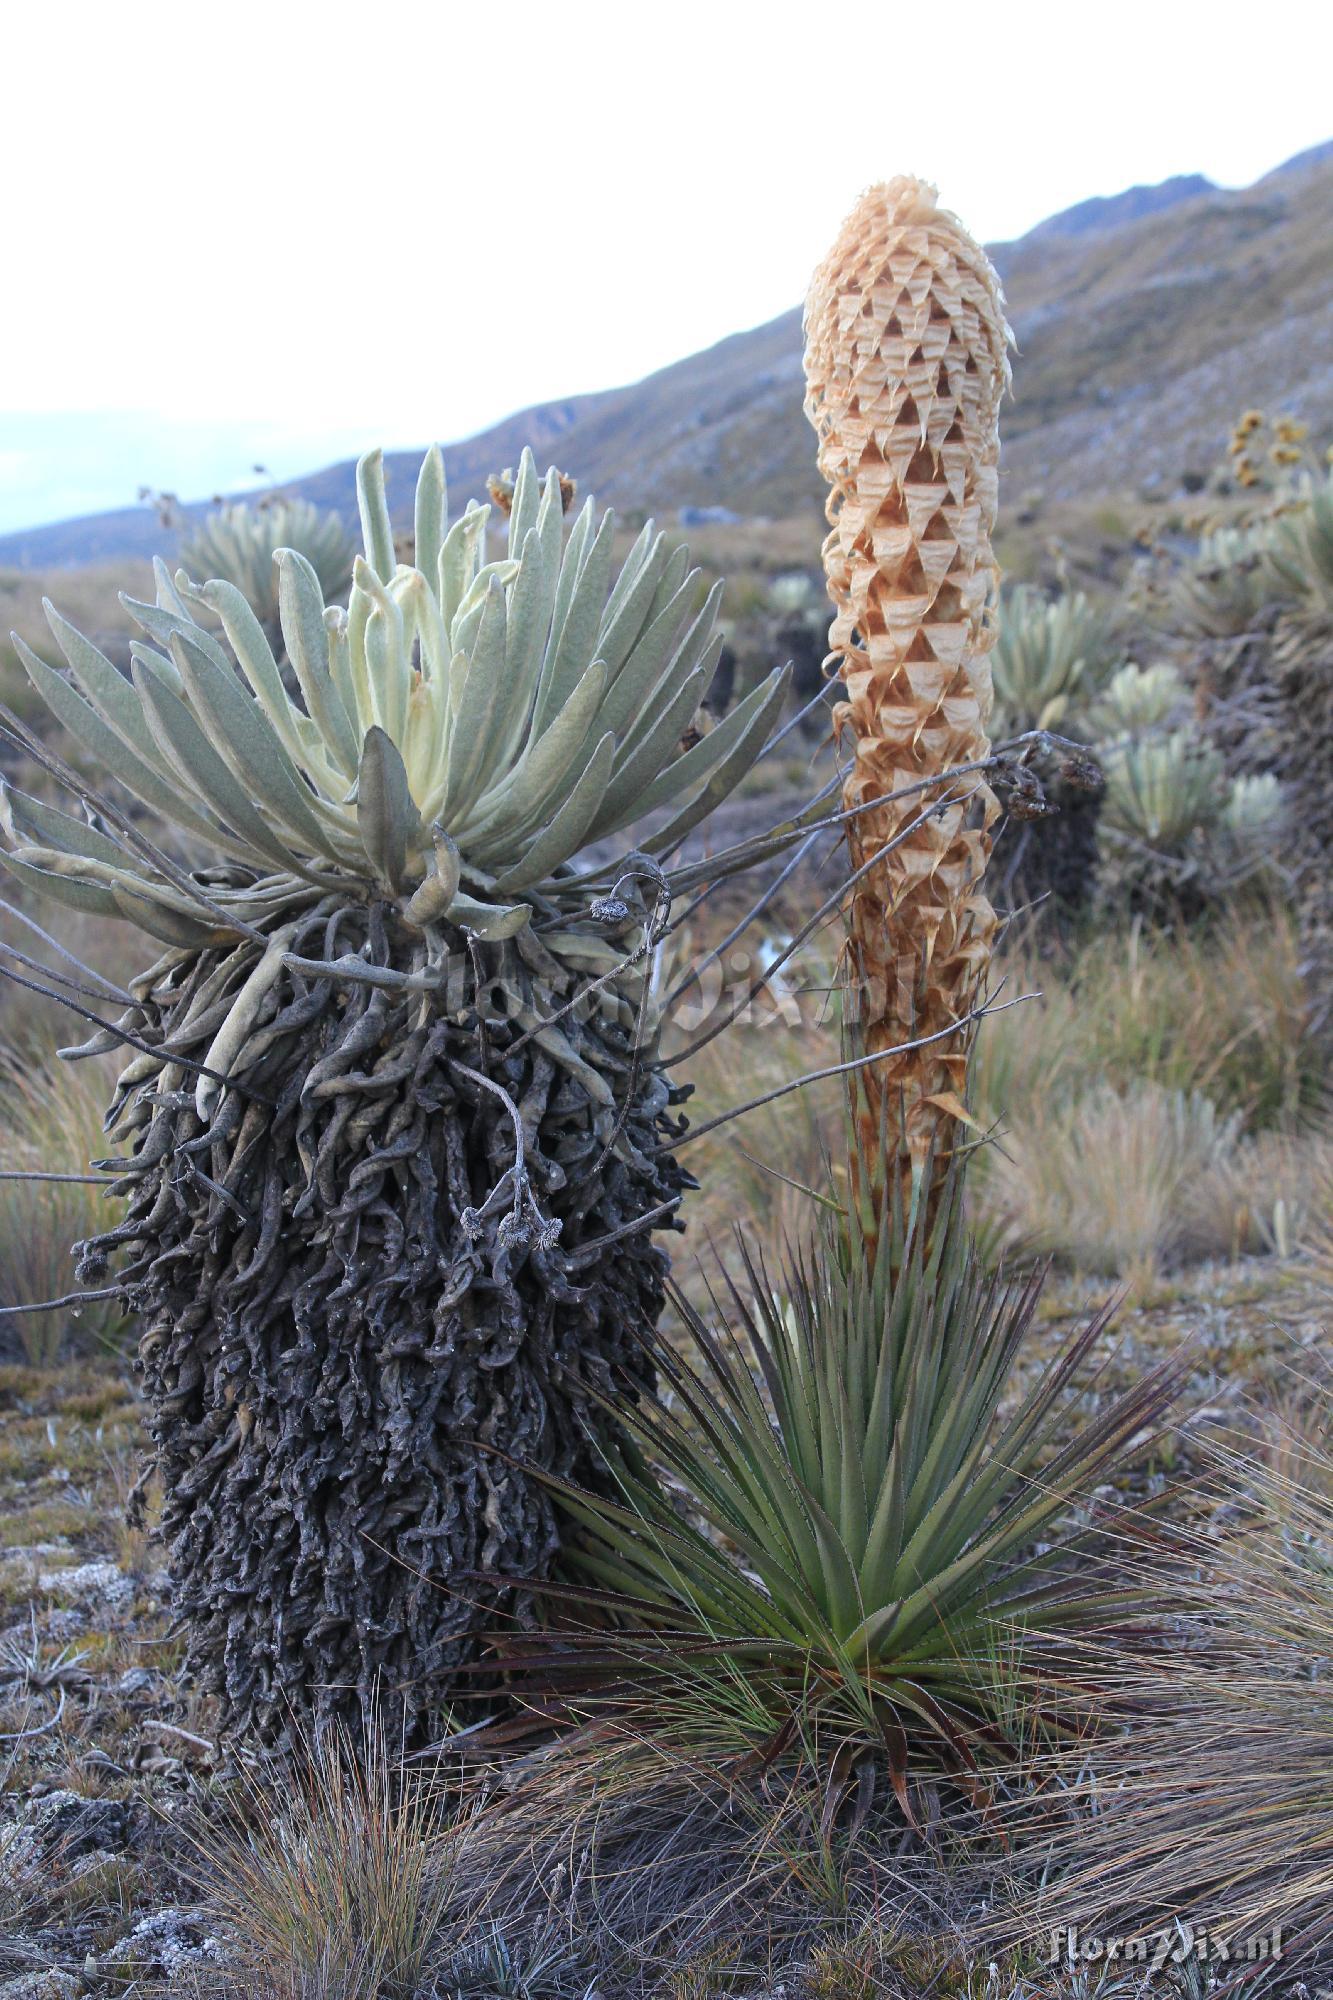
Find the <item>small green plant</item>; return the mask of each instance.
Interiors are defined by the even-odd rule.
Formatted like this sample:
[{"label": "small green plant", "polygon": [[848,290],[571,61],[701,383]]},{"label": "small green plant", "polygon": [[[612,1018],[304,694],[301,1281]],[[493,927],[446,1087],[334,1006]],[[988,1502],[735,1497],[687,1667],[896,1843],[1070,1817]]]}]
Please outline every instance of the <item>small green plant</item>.
[{"label": "small green plant", "polygon": [[568,1942],[552,1932],[515,1943],[498,1923],[492,1923],[477,1937],[451,1954],[436,1977],[432,1989],[432,2000],[583,2000],[590,1991],[587,1966]]},{"label": "small green plant", "polygon": [[1284,789],[1272,774],[1228,779],[1221,754],[1192,728],[1178,728],[1162,733],[1149,733],[1121,744],[1105,756],[1106,786],[1101,829],[1103,844],[1102,889],[1106,900],[1155,917],[1198,914],[1263,876],[1280,857],[1287,817]]},{"label": "small green plant", "polygon": [[746,1255],[746,1283],[731,1287],[729,1319],[716,1328],[681,1303],[694,1360],[654,1347],[672,1400],[623,1410],[630,1443],[609,1459],[614,1498],[559,1487],[562,1504],[584,1530],[576,1565],[635,1625],[612,1642],[630,1672],[672,1687],[677,1718],[692,1674],[709,1730],[716,1727],[723,1681],[748,1692],[735,1706],[737,1749],[803,1733],[839,1744],[843,1772],[870,1748],[884,1750],[902,1803],[909,1754],[968,1771],[1003,1737],[998,1718],[1012,1697],[1012,1649],[997,1683],[998,1641],[1103,1614],[1097,1590],[1059,1584],[1060,1553],[1080,1540],[1059,1527],[1076,1494],[1106,1475],[1131,1437],[1161,1413],[1170,1391],[1169,1373],[1158,1370],[1089,1421],[1072,1441],[1064,1427],[1071,1389],[1108,1316],[1101,1314],[1073,1341],[1018,1409],[999,1413],[1040,1294],[1040,1278],[1016,1286],[986,1277],[966,1244],[956,1175],[927,1248],[920,1206],[884,1227],[877,1253],[826,1215],[815,1253],[788,1266],[780,1283]]},{"label": "small green plant", "polygon": [[1325,620],[1333,619],[1333,472],[1309,492],[1303,504],[1292,507],[1279,516],[1264,546],[1268,566],[1279,587],[1292,598],[1296,606]]},{"label": "small green plant", "polygon": [[999,633],[991,659],[996,706],[991,732],[997,739],[1035,729],[1050,729],[1076,738],[1088,734],[1087,711],[1123,656],[1105,613],[1078,590],[1049,600],[1031,586],[1019,585],[1002,597]]},{"label": "small green plant", "polygon": [[178,557],[191,576],[226,580],[243,594],[270,635],[280,635],[280,569],[275,559],[279,550],[295,550],[312,568],[327,604],[345,599],[352,582],[354,547],[340,516],[302,499],[279,496],[259,503],[237,502],[220,507],[182,539]]},{"label": "small green plant", "polygon": [[1283,838],[1287,813],[1285,793],[1279,779],[1271,772],[1233,778],[1220,817],[1220,828],[1240,875],[1247,875],[1277,854]]},{"label": "small green plant", "polygon": [[1108,765],[1103,821],[1120,833],[1160,853],[1174,854],[1183,851],[1193,835],[1211,827],[1222,812],[1226,791],[1220,758],[1191,732],[1178,729],[1168,734],[1148,737],[1127,746]]},{"label": "small green plant", "polygon": [[1196,553],[1175,572],[1167,586],[1167,615],[1174,631],[1193,639],[1223,639],[1243,634],[1284,591],[1271,566],[1271,523],[1260,521],[1247,526],[1219,528],[1202,536]]},{"label": "small green plant", "polygon": [[1090,721],[1097,742],[1110,746],[1125,738],[1134,738],[1159,729],[1182,713],[1187,699],[1185,686],[1176,668],[1161,662],[1145,668],[1129,662],[1111,676],[1090,710]]}]

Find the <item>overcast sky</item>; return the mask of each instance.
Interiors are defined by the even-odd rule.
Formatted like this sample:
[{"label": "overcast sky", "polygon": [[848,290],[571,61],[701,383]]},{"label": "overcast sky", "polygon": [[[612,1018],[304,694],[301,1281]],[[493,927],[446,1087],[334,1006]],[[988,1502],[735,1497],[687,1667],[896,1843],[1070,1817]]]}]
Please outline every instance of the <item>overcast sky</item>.
[{"label": "overcast sky", "polygon": [[0,165],[4,289],[0,341],[0,531],[132,502],[141,483],[196,497],[249,483],[256,462],[284,479],[365,447],[460,438],[531,402],[628,381],[799,302],[811,269],[864,184],[903,170],[927,175],[979,236],[1000,241],[1080,199],[1194,170],[1240,186],[1333,132],[1328,85],[1333,38],[1318,0],[1250,6],[1131,0],[1115,5],[859,0],[793,9],[741,0],[677,0],[666,6],[574,0],[464,8],[448,0],[348,7],[246,0],[206,8],[125,0],[113,8],[16,7],[7,18]]}]

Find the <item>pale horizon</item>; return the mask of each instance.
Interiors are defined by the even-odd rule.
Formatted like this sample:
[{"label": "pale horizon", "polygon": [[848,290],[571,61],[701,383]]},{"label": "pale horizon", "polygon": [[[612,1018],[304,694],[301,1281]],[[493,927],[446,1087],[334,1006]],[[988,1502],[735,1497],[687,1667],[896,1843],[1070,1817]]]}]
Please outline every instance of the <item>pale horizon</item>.
[{"label": "pale horizon", "polygon": [[[394,448],[461,440],[533,404],[628,384],[798,304],[813,266],[862,186],[899,170],[924,174],[983,241],[1007,241],[1076,202],[1189,173],[1241,188],[1330,135],[1323,60],[1265,77],[1247,12],[1217,7],[1201,40],[1194,17],[1140,4],[1118,8],[1092,78],[1070,72],[1068,12],[1041,3],[1011,7],[999,42],[992,7],[960,5],[948,41],[900,6],[860,11],[861,47],[883,47],[882,111],[823,112],[836,57],[770,8],[679,6],[664,32],[592,0],[559,16],[520,2],[498,30],[409,5],[349,43],[309,7],[233,7],[224,38],[153,0],[124,17],[89,16],[72,65],[52,23],[23,18],[11,30],[15,74],[26,78],[0,134],[7,184],[41,193],[7,220],[12,270],[27,274],[8,302],[0,396],[0,534],[135,503],[141,485],[197,500],[254,486],[256,464],[280,484],[378,443]],[[1263,47],[1318,52],[1308,10],[1278,3],[1266,14]]]}]

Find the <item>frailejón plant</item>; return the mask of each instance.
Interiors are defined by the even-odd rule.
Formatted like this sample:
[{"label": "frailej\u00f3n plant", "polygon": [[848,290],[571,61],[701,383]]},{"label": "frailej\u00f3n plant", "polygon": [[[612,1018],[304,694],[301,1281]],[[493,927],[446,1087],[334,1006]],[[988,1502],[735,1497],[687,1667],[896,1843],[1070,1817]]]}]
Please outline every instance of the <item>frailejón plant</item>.
[{"label": "frailej\u00f3n plant", "polygon": [[228,502],[205,517],[179,545],[180,564],[191,576],[224,579],[239,588],[274,641],[281,637],[280,570],[274,559],[278,550],[296,550],[312,566],[327,602],[343,603],[350,587],[355,550],[339,515],[300,498],[278,497],[258,503]]},{"label": "frailej\u00f3n plant", "polygon": [[[296,692],[290,693],[250,603],[232,583],[158,572],[157,603],[130,606],[143,630],[129,681],[51,609],[68,676],[19,645],[29,675],[104,787],[99,793],[14,722],[10,725],[83,802],[82,816],[9,791],[2,806],[7,865],[23,883],[98,916],[127,918],[165,946],[91,1050],[131,1044],[108,1118],[127,1219],[84,1247],[80,1278],[112,1286],[137,1313],[177,1612],[189,1622],[193,1667],[236,1724],[280,1737],[293,1711],[350,1716],[377,1694],[407,1738],[423,1730],[501,1584],[543,1574],[558,1543],[550,1499],[525,1466],[576,1478],[592,1471],[591,1389],[638,1354],[633,1329],[659,1313],[666,1262],[650,1231],[669,1223],[686,1179],[670,1154],[672,1088],[657,1062],[645,960],[675,889],[731,865],[723,855],[665,877],[660,865],[761,752],[784,691],[775,675],[692,748],[681,745],[717,660],[717,598],[650,524],[615,574],[612,520],[585,506],[565,539],[559,477],[520,467],[504,554],[487,551],[487,508],[447,524],[442,459],[429,453],[415,494],[415,566],[397,564],[378,453],[358,468],[364,546],[346,610],[328,607],[308,560],[279,551],[281,626]],[[629,823],[657,810],[652,836],[630,849]],[[169,827],[157,836],[125,794]]]}]

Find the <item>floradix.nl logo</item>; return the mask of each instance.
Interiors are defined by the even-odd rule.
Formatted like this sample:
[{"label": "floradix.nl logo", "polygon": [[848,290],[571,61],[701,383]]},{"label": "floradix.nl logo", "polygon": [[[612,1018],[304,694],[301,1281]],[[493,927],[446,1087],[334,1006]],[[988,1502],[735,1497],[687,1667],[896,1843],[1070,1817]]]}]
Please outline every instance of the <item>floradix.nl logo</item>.
[{"label": "floradix.nl logo", "polygon": [[1117,1962],[1145,1967],[1151,1972],[1189,1965],[1252,1966],[1282,1961],[1282,1926],[1277,1925],[1267,1932],[1240,1938],[1213,1932],[1207,1924],[1180,1920],[1158,1932],[1103,1937],[1080,1929],[1077,1925],[1057,1925],[1049,1932],[1046,1964],[1074,1970]]}]

